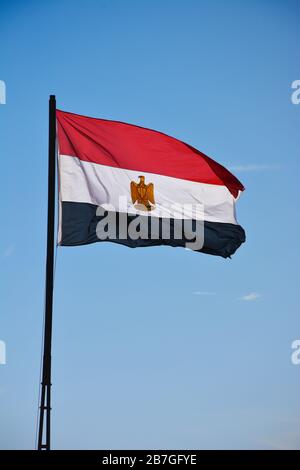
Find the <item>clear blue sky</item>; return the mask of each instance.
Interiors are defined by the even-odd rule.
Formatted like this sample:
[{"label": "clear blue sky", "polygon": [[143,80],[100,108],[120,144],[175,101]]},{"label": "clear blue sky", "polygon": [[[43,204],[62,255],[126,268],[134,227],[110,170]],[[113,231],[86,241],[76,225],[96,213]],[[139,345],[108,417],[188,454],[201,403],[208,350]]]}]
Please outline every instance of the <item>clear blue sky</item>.
[{"label": "clear blue sky", "polygon": [[132,250],[112,243],[58,249],[55,284],[53,355],[53,447],[58,449],[127,448],[300,448],[300,367],[291,364],[291,342],[300,337],[299,302],[299,129],[300,107],[291,103],[291,83],[299,77],[299,1],[199,1],[133,1],[1,1],[0,77],[7,85],[7,105],[0,105],[1,139],[1,296],[0,339],[7,343],[7,365],[0,365],[0,448],[34,448],[44,295],[47,183],[48,95],[56,94],[59,109],[97,117],[126,121],[166,132],[193,145],[233,170],[247,188],[237,206],[238,222],[246,229],[247,241],[231,260],[165,247]]}]

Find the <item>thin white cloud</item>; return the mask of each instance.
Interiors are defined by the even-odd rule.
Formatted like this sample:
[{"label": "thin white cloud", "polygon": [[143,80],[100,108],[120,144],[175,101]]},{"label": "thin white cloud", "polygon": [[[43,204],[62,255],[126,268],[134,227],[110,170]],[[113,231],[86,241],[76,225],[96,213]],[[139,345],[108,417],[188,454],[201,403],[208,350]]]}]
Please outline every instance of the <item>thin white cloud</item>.
[{"label": "thin white cloud", "polygon": [[7,258],[11,256],[13,255],[11,254],[13,254],[15,250],[15,246],[14,244],[10,244],[10,246],[9,244],[5,250],[4,250],[3,254],[3,258]]},{"label": "thin white cloud", "polygon": [[244,301],[254,301],[261,297],[261,295],[259,293],[253,292],[251,293],[250,293],[241,297],[240,299]]},{"label": "thin white cloud", "polygon": [[273,430],[266,447],[268,447],[274,450],[300,450],[300,441],[299,418],[298,413],[296,413],[294,418],[287,419],[281,422],[279,428],[278,424]]},{"label": "thin white cloud", "polygon": [[298,434],[294,433],[293,435],[291,432],[289,436],[285,436],[280,440],[273,442],[271,441],[268,445],[271,451],[272,450],[300,450],[300,439]]},{"label": "thin white cloud", "polygon": [[278,165],[257,164],[248,164],[246,165],[229,165],[229,170],[237,172],[254,172],[259,171],[276,170],[280,169],[280,166]]},{"label": "thin white cloud", "polygon": [[201,291],[194,291],[193,294],[196,295],[207,296],[216,295],[216,293],[215,292]]}]

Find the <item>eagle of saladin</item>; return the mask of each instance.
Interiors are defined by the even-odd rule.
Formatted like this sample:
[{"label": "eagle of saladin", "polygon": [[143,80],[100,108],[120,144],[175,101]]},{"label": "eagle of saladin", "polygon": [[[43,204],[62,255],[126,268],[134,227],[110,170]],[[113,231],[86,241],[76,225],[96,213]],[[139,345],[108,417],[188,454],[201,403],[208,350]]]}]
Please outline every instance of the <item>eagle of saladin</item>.
[{"label": "eagle of saladin", "polygon": [[154,187],[153,183],[145,184],[145,176],[139,176],[140,181],[141,182],[137,183],[133,181],[130,183],[132,204],[134,204],[135,208],[139,210],[150,211],[155,208],[154,191]]}]

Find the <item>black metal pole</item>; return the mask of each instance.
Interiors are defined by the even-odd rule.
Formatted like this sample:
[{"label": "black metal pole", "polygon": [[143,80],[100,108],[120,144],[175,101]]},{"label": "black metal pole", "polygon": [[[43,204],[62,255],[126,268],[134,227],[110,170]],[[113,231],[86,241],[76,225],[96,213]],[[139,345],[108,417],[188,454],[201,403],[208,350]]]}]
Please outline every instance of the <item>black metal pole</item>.
[{"label": "black metal pole", "polygon": [[46,271],[46,286],[45,309],[44,335],[41,392],[39,415],[38,442],[38,450],[50,450],[51,428],[51,356],[52,334],[52,319],[53,297],[54,250],[54,232],[55,210],[55,178],[56,156],[56,100],[54,95],[50,95],[49,104],[49,136],[48,159],[48,208],[47,231],[47,248]]}]

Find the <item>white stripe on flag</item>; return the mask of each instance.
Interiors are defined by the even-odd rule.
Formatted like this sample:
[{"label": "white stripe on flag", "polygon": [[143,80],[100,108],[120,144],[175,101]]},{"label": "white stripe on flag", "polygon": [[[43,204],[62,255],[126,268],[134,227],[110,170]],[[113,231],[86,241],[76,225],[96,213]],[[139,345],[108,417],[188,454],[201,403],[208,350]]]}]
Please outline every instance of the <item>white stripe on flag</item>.
[{"label": "white stripe on flag", "polygon": [[[71,156],[59,155],[60,188],[60,201],[79,202],[88,203],[103,207],[108,210],[114,210],[118,212],[126,212],[132,214],[142,214],[133,207],[131,199],[130,185],[131,181],[139,182],[139,175],[145,175],[145,184],[154,183],[155,209],[149,212],[149,216],[184,219],[189,218],[214,222],[219,222],[237,224],[235,217],[235,199],[225,186],[200,183],[161,175],[117,168],[83,161]],[[119,200],[120,196],[124,198],[125,204],[120,205]],[[186,205],[196,207],[192,212]],[[174,208],[170,209],[174,205],[178,205],[178,209]]]}]

